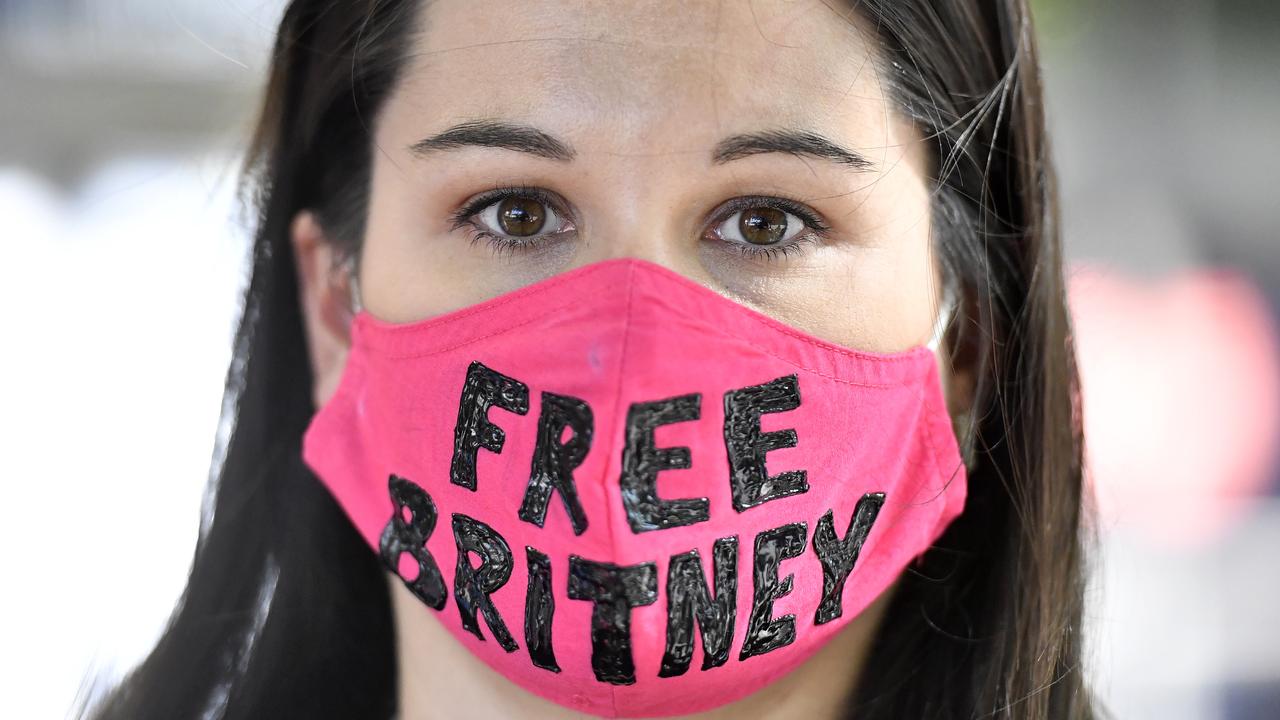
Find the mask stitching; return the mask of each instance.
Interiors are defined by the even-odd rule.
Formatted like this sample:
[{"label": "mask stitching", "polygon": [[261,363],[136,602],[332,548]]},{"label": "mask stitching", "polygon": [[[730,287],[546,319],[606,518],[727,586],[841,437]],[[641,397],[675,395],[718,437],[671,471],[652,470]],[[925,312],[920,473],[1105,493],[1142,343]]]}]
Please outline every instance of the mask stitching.
[{"label": "mask stitching", "polygon": [[[927,500],[920,502],[913,499],[901,500],[895,500],[895,492],[888,492],[887,504],[902,508],[896,512],[893,520],[881,520],[877,526],[883,526],[883,530],[879,531],[880,536],[892,533],[900,524],[912,522],[918,508],[924,508],[939,497],[940,492]],[[929,456],[929,462],[935,475],[940,475],[939,468],[935,455],[936,451],[932,440],[928,437],[929,431],[928,427],[920,434],[925,436],[923,441],[926,446],[926,452]],[[915,406],[918,418],[925,418],[931,409],[923,391],[916,396],[918,401]],[[899,472],[895,474],[900,478],[907,477],[907,473]],[[926,420],[922,420],[926,426],[930,425]]]},{"label": "mask stitching", "polygon": [[[930,463],[935,477],[942,478],[941,466],[938,460],[938,448],[934,434],[936,429],[933,420],[934,415],[937,411],[933,394],[927,384],[921,391],[921,400],[920,405],[923,411],[923,421],[926,425],[923,435],[924,440],[928,447]],[[913,502],[909,506],[924,506],[945,495],[950,485],[949,479],[939,491],[925,501],[918,503]]]},{"label": "mask stitching", "polygon": [[[929,454],[936,478],[947,477],[942,487],[933,497],[923,503],[913,504],[911,506],[921,506],[947,496],[953,483],[957,481],[967,482],[967,477],[961,478],[960,474],[964,468],[963,461],[948,475],[943,474],[939,456],[937,432],[940,424],[934,420],[947,410],[937,405],[938,398],[926,386],[924,400],[927,426],[923,434],[929,449]],[[933,544],[951,522],[943,523],[943,516],[940,512],[936,521],[929,547]],[[946,512],[945,505],[941,512]],[[963,504],[959,510],[963,511]]]},{"label": "mask stitching", "polygon": [[[629,344],[633,302],[635,293],[634,270],[635,266],[631,265],[628,270],[627,281],[627,302],[624,314],[623,337],[618,366],[618,378],[614,388],[614,412],[616,417],[621,404],[623,380],[625,376],[625,367],[627,360],[627,355],[626,351]],[[611,545],[614,544],[615,532],[614,515],[616,504],[611,502],[609,511],[605,513],[607,532]],[[617,688],[610,686],[608,689],[614,717],[618,717]],[[610,447],[610,458],[617,457],[617,447]],[[617,558],[616,549],[612,547],[614,560]],[[616,442],[616,432],[611,440]],[[634,658],[634,646],[631,650]]]},{"label": "mask stitching", "polygon": [[354,413],[358,410],[355,398],[351,397],[354,392],[353,387],[361,384],[365,370],[366,359],[353,347],[348,353],[338,384],[333,393],[325,403],[314,409],[310,423],[316,422],[316,417],[325,412],[326,408],[346,404],[349,410]]},{"label": "mask stitching", "polygon": [[[748,338],[711,326],[710,331],[723,337],[744,342],[760,353],[767,355],[796,368],[845,385],[875,389],[890,389],[898,386],[893,384],[861,382],[840,378],[781,356],[759,345]],[[425,358],[460,349],[484,340],[512,332],[541,318],[532,318],[524,322],[488,334],[446,347],[419,353],[384,353],[391,360],[408,360]],[[552,311],[568,307],[569,303],[550,309]],[[891,362],[904,362],[906,358],[891,360]],[[863,359],[858,356],[854,356],[855,359]],[[826,349],[820,345],[818,349]]]},{"label": "mask stitching", "polygon": [[[713,327],[711,331],[728,338],[743,341],[759,352],[774,358],[795,368],[832,381],[851,386],[873,389],[892,389],[899,385],[877,383],[861,382],[840,378],[781,356],[766,349],[745,338]],[[461,343],[427,352],[396,354],[386,353],[389,360],[408,360],[425,358],[463,348],[483,340],[508,333],[535,321],[537,318]]]}]

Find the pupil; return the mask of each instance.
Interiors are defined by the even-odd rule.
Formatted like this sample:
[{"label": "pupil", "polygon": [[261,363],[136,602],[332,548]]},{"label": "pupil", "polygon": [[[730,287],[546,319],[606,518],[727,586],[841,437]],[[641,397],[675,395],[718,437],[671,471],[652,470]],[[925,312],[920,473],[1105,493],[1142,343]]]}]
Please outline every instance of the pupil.
[{"label": "pupil", "polygon": [[509,235],[525,237],[536,234],[543,226],[547,215],[538,201],[527,198],[509,197],[500,201],[497,211],[500,228]]},{"label": "pupil", "polygon": [[748,242],[758,245],[768,245],[777,243],[784,237],[787,225],[785,213],[775,208],[762,207],[749,209],[741,214],[739,224],[742,235]]}]

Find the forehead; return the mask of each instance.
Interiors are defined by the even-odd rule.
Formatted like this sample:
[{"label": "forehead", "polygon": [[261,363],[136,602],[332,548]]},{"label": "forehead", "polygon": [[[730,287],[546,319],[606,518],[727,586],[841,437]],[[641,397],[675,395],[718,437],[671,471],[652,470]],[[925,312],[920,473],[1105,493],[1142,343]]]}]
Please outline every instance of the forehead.
[{"label": "forehead", "polygon": [[886,131],[886,108],[871,58],[866,32],[845,4],[818,0],[683,1],[443,0],[425,5],[397,96],[426,131],[463,118],[510,117],[566,134],[583,150],[646,154],[693,149],[730,133],[773,127],[794,127],[841,136],[856,146],[876,142],[871,134]]}]

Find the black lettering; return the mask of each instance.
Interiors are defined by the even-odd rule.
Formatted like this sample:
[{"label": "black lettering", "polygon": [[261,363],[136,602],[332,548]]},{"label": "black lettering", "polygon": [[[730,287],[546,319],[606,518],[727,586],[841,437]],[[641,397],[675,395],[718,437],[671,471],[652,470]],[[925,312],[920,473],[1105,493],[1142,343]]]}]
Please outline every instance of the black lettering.
[{"label": "black lettering", "polygon": [[461,395],[454,437],[454,445],[450,471],[451,483],[476,490],[476,466],[478,449],[483,448],[496,454],[500,453],[505,441],[505,433],[487,419],[488,409],[494,405],[521,416],[528,412],[529,394],[525,384],[490,369],[475,360],[469,365]]},{"label": "black lettering", "polygon": [[[518,515],[521,519],[543,528],[552,490],[559,490],[576,535],[582,534],[588,526],[588,521],[579,499],[572,472],[584,461],[591,444],[593,429],[593,416],[591,408],[584,402],[576,398],[543,392],[541,396],[542,401],[530,478]],[[565,427],[572,428],[573,436],[566,444],[559,442]]]},{"label": "black lettering", "polygon": [[657,574],[656,563],[646,563],[628,566],[590,561],[571,554],[568,596],[573,599],[594,601],[591,634],[592,646],[592,666],[596,679],[615,685],[630,685],[635,683],[634,661],[632,655],[630,635],[630,616],[632,608],[655,603],[657,596]]},{"label": "black lettering", "polygon": [[[454,594],[464,629],[484,640],[477,621],[477,610],[481,613],[498,643],[508,652],[514,652],[518,647],[489,596],[508,582],[513,566],[512,553],[506,541],[487,524],[458,513],[453,513],[452,524],[458,553],[454,584]],[[472,568],[468,553],[475,553],[481,557],[481,565]]]},{"label": "black lettering", "polygon": [[799,407],[800,399],[797,375],[788,375],[764,384],[726,392],[724,399],[725,422],[724,435],[728,457],[732,495],[734,508],[739,512],[775,499],[808,492],[806,470],[787,471],[772,477],[768,475],[765,458],[767,452],[778,449],[796,447],[797,433],[793,428],[762,433],[759,420],[763,414],[793,410]]},{"label": "black lettering", "polygon": [[660,678],[683,675],[688,669],[693,653],[693,622],[696,613],[704,654],[701,670],[722,666],[727,661],[735,623],[737,583],[738,538],[733,536],[716,540],[713,549],[715,595],[713,599],[708,589],[699,554],[696,549],[672,557],[668,567],[667,586],[667,630],[665,650],[659,673]]},{"label": "black lettering", "polygon": [[557,673],[561,670],[556,661],[552,644],[552,627],[555,605],[551,582],[551,569],[549,557],[530,546],[526,546],[528,578],[524,627],[525,638],[530,657],[534,665]]},{"label": "black lettering", "polygon": [[[402,579],[407,588],[424,603],[438,611],[445,607],[448,593],[444,580],[435,559],[425,546],[436,525],[438,514],[437,508],[428,493],[416,484],[404,478],[391,474],[388,480],[389,493],[393,504],[393,513],[380,536],[380,557],[385,566]],[[418,574],[411,581],[399,573],[399,561],[404,553],[409,553],[418,563]],[[411,516],[406,522],[404,515],[406,508]]]},{"label": "black lettering", "polygon": [[753,579],[754,583],[753,604],[748,626],[740,654],[740,660],[772,651],[792,643],[795,638],[795,614],[788,614],[778,618],[772,618],[773,602],[791,593],[794,576],[790,574],[779,583],[778,570],[782,560],[799,556],[805,550],[807,531],[805,523],[793,523],[759,533],[755,538]]},{"label": "black lettering", "polygon": [[833,512],[829,510],[818,522],[813,538],[813,548],[821,563],[823,570],[823,596],[815,615],[815,625],[820,625],[840,617],[842,613],[842,598],[846,580],[854,567],[863,544],[885,500],[884,492],[866,493],[860,498],[850,519],[845,538],[841,541],[834,529]]},{"label": "black lettering", "polygon": [[656,487],[658,473],[663,470],[688,469],[691,463],[689,447],[656,448],[653,431],[658,426],[699,419],[701,394],[689,394],[658,401],[632,404],[628,410],[626,425],[626,443],[623,451],[621,479],[622,495],[629,525],[634,533],[656,530],[693,524],[709,520],[709,501],[707,497],[666,500],[658,498]]}]

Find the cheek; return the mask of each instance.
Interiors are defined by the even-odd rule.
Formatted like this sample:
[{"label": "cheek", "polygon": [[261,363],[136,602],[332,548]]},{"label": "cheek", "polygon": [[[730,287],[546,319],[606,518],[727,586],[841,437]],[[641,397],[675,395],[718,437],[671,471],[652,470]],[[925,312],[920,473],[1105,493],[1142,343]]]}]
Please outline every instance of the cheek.
[{"label": "cheek", "polygon": [[[850,343],[883,352],[896,352],[927,342],[933,329],[940,298],[941,274],[931,236],[932,228],[928,193],[924,183],[915,175],[903,174],[896,179],[890,172],[860,209],[872,220],[865,224],[865,241],[872,249],[863,256],[861,265],[849,268],[848,273],[857,285],[854,289],[865,314],[863,325],[865,336]],[[856,312],[856,307],[845,311]]]},{"label": "cheek", "polygon": [[520,276],[520,268],[491,257],[469,244],[464,230],[450,230],[444,200],[436,194],[438,184],[417,175],[403,162],[392,163],[378,157],[374,162],[367,223],[361,256],[362,303],[372,315],[390,322],[412,322],[474,304],[534,280]]},{"label": "cheek", "polygon": [[833,240],[811,252],[785,272],[759,276],[750,283],[729,287],[736,299],[783,322],[824,339],[851,348],[875,352],[898,352],[928,342],[936,316],[941,276],[932,243],[928,196],[923,184],[913,176],[894,181],[887,174],[865,200],[857,204],[848,224],[857,235]]},{"label": "cheek", "polygon": [[374,161],[365,234],[360,260],[362,301],[365,308],[375,316],[393,322],[401,322],[429,315],[456,293],[456,289],[436,275],[434,268],[446,267],[452,264],[447,248],[435,248],[436,258],[431,258],[427,246],[428,234],[424,218],[408,200],[408,188],[413,184],[377,157]]}]

